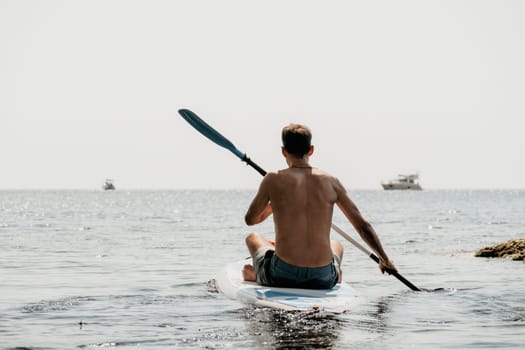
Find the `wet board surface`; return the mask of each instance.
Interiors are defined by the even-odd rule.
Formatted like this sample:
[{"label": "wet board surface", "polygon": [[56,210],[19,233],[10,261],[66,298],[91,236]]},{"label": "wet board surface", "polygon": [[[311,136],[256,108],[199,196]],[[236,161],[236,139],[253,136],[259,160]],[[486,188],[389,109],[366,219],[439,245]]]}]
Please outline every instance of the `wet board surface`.
[{"label": "wet board surface", "polygon": [[297,310],[301,311],[316,310],[321,310],[328,313],[341,313],[351,309],[352,305],[355,305],[358,299],[352,287],[346,283],[337,284],[334,288],[326,290],[286,288],[271,287],[258,285],[257,283],[244,281],[242,275],[242,269],[245,264],[251,264],[251,258],[226,265],[218,274],[216,278],[216,284],[219,291],[229,298],[245,303],[261,307],[266,307],[284,310]]}]

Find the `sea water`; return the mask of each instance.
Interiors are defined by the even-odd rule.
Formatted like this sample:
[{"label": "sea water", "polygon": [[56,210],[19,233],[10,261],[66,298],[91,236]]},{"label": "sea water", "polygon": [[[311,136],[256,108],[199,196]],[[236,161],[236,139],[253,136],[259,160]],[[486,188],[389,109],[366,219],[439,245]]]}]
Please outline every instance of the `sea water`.
[{"label": "sea water", "polygon": [[[213,278],[224,264],[248,257],[243,238],[252,229],[272,238],[272,220],[251,228],[244,226],[243,215],[255,191],[182,191],[0,191],[0,349],[87,349],[108,348],[131,349],[286,349],[290,348],[343,349],[521,349],[525,341],[525,263],[516,261],[474,258],[474,250],[525,235],[525,191],[433,191],[411,192],[351,191],[350,195],[378,233],[386,250],[403,276],[420,288],[441,289],[431,292],[413,292],[393,277],[379,273],[376,263],[346,241],[343,265],[345,283],[351,283],[360,301],[350,312],[332,317],[318,312],[281,312],[247,306],[226,298],[216,290]],[[360,238],[341,214],[336,212],[333,220],[356,239]]]}]

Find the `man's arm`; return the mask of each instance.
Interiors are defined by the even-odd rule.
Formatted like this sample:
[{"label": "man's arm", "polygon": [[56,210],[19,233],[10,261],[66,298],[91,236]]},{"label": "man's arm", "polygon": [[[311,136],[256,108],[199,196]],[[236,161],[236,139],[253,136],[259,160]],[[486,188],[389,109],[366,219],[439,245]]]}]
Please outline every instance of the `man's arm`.
[{"label": "man's arm", "polygon": [[383,248],[379,238],[371,224],[364,219],[357,207],[348,195],[343,185],[336,179],[335,189],[337,193],[337,205],[348,219],[361,237],[373,251],[377,254],[380,259],[379,266],[381,272],[390,271],[398,271],[394,265],[390,260]]},{"label": "man's arm", "polygon": [[263,221],[272,214],[272,209],[270,201],[269,190],[271,179],[273,176],[273,174],[269,173],[263,179],[259,187],[259,189],[256,195],[252,201],[245,216],[245,221],[247,225],[251,226],[259,223]]}]

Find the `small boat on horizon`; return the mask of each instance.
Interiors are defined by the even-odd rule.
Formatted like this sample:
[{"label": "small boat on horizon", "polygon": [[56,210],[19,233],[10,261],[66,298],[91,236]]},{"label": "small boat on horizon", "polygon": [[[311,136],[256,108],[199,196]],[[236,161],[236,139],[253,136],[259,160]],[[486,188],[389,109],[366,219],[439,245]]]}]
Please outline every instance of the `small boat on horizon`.
[{"label": "small boat on horizon", "polygon": [[106,179],[106,180],[103,186],[102,185],[103,190],[115,190],[115,187],[112,179]]},{"label": "small boat on horizon", "polygon": [[410,174],[406,175],[400,174],[397,179],[383,182],[381,184],[384,190],[423,190],[419,183],[419,174]]}]

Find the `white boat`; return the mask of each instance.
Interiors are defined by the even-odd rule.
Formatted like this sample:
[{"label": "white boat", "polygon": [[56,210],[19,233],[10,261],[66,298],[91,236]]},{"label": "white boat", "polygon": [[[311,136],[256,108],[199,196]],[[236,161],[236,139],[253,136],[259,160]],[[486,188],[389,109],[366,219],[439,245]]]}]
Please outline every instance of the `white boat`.
[{"label": "white boat", "polygon": [[115,190],[115,187],[112,179],[106,179],[106,180],[103,186],[102,185],[103,190]]},{"label": "white boat", "polygon": [[383,182],[381,184],[384,190],[423,190],[419,183],[419,174],[412,174],[404,175],[400,174],[397,179]]}]

